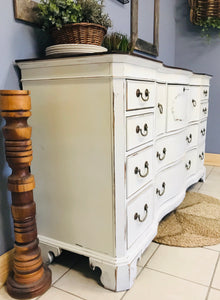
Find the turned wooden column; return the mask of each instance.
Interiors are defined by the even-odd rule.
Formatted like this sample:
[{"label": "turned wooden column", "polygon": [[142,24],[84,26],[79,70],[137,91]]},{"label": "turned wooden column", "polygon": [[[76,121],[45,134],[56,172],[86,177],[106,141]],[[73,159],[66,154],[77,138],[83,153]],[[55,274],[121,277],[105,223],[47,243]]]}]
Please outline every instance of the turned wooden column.
[{"label": "turned wooden column", "polygon": [[35,186],[34,177],[30,172],[30,168],[32,156],[31,127],[28,127],[27,120],[31,115],[31,100],[29,95],[29,91],[3,90],[0,93],[0,109],[2,117],[6,120],[6,124],[3,129],[3,133],[5,138],[5,148],[7,161],[12,170],[12,174],[8,177],[8,188],[11,192],[12,198],[12,214],[14,222],[15,246],[13,265],[13,272],[9,277],[7,281],[7,290],[10,295],[15,298],[22,299],[32,298],[42,294],[51,286],[51,271],[43,264],[40,249],[38,245],[36,221],[35,219],[36,211],[36,206],[33,197],[33,190]]}]

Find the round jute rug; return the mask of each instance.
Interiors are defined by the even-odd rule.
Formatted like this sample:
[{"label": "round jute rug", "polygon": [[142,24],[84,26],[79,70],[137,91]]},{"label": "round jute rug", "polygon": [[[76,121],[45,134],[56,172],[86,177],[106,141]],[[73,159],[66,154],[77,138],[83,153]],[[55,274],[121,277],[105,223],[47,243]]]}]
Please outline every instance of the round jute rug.
[{"label": "round jute rug", "polygon": [[168,215],[160,222],[157,235],[154,240],[156,242],[172,246],[187,247],[198,247],[219,244],[220,242],[220,200],[206,195],[194,192],[187,192],[184,200],[173,212]]}]

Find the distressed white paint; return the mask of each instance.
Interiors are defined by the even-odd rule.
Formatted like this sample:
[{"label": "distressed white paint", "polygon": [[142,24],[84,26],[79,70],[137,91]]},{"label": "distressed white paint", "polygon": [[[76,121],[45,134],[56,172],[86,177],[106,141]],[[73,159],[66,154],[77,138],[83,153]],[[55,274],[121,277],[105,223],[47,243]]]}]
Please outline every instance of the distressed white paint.
[{"label": "distressed white paint", "polygon": [[[166,67],[160,62],[134,56],[113,54],[32,61],[25,61],[18,63],[22,73],[23,88],[31,90],[32,100],[32,115],[34,159],[32,169],[36,179],[35,199],[38,207],[38,228],[40,240],[49,246],[72,251],[89,257],[91,266],[102,268],[101,281],[106,288],[116,291],[130,289],[136,276],[136,263],[156,234],[159,220],[180,204],[184,198],[187,187],[205,176],[204,160],[202,154],[205,148],[205,139],[200,132],[205,126],[207,116],[202,109],[208,107],[208,96],[203,91],[208,89],[210,76],[194,74],[189,71]],[[136,132],[136,125],[143,127],[146,121],[149,128],[149,136],[141,137]],[[150,92],[149,101],[143,101],[135,95],[138,88],[144,94],[147,88]],[[133,172],[136,166],[140,169],[143,176],[147,170],[145,161],[149,162],[149,174],[143,178]],[[164,160],[158,160],[157,151],[162,154],[164,146],[167,150]],[[163,191],[162,183],[166,182],[164,194],[160,197],[156,190]],[[186,143],[186,136],[193,133],[192,143]],[[193,167],[187,171],[185,165],[191,159]],[[158,110],[158,102],[163,105],[163,114]],[[137,213],[141,222],[133,217]],[[191,105],[195,97],[196,106]],[[148,204],[148,212],[143,208]]]}]

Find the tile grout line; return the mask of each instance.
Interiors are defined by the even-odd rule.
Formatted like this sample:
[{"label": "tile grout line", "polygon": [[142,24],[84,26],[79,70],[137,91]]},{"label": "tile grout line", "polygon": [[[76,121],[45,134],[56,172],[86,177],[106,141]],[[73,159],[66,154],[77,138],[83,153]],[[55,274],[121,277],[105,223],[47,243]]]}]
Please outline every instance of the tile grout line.
[{"label": "tile grout line", "polygon": [[[156,248],[146,262],[143,267],[141,266],[136,265],[138,266],[136,267],[141,267],[142,270],[141,270],[135,279],[135,280],[139,278],[138,277],[141,275],[142,271],[146,268],[145,267],[150,260],[156,252],[160,246],[160,243],[159,245],[158,243]],[[129,290],[128,289],[120,299],[121,300],[123,300]]]},{"label": "tile grout line", "polygon": [[[204,247],[200,247],[206,249],[206,250],[210,250],[211,251],[220,253],[220,250],[217,250],[209,248],[207,248],[212,246],[202,246]],[[217,245],[219,245],[218,243]],[[214,244],[213,246],[215,246]]]},{"label": "tile grout line", "polygon": [[63,277],[72,269],[70,268],[64,272],[59,278],[54,281],[54,282],[50,285],[54,287],[55,284]]},{"label": "tile grout line", "polygon": [[[145,268],[146,266],[153,256],[157,251],[160,246],[160,243],[159,245],[158,243],[156,248],[147,260],[143,267],[141,268]],[[139,276],[139,275],[138,274],[138,276]]]},{"label": "tile grout line", "polygon": [[164,274],[168,275],[175,278],[183,280],[189,282],[202,286],[207,288],[208,287],[210,286],[208,285],[207,285],[200,283],[187,279],[186,279],[182,277],[177,276],[161,271],[148,267],[145,268],[148,269]]},{"label": "tile grout line", "polygon": [[80,299],[85,300],[90,300],[88,299],[87,299],[72,293],[61,288],[60,288],[53,286],[53,288],[54,288],[61,291],[66,293],[72,296],[74,296]]},{"label": "tile grout line", "polygon": [[211,278],[208,290],[207,295],[205,300],[207,300],[210,292],[211,287],[212,289],[212,284],[216,271],[219,261],[220,257],[220,253],[219,253],[215,266],[213,271],[212,278]]}]

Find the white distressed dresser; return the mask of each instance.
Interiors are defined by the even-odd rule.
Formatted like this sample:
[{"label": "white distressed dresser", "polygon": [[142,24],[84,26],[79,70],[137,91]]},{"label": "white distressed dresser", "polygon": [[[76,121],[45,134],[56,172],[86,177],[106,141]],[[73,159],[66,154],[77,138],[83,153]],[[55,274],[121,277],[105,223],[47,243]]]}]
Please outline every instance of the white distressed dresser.
[{"label": "white distressed dresser", "polygon": [[101,281],[106,288],[116,291],[130,289],[136,276],[137,261],[156,235],[159,221],[168,213],[178,206],[184,198],[187,188],[199,180],[205,178],[204,159],[210,76],[192,73],[191,71],[167,67],[160,62],[132,55],[106,54],[54,59],[22,61],[17,62],[21,70],[23,88],[31,90],[32,102],[32,116],[34,160],[31,168],[36,179],[35,199],[38,208],[37,217],[39,237],[41,242],[49,250],[64,249],[87,256],[92,267],[101,269]]}]

